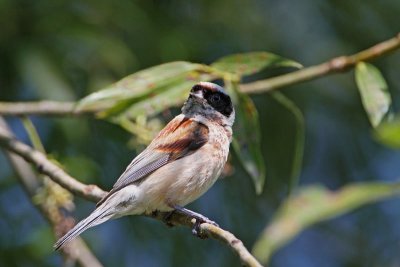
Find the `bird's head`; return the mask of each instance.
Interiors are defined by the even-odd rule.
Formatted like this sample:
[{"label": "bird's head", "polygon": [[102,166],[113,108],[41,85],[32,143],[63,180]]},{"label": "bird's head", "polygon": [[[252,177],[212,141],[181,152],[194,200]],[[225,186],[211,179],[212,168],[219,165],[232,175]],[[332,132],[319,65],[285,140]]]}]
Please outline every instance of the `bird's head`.
[{"label": "bird's head", "polygon": [[232,126],[234,122],[235,117],[235,113],[233,105],[230,97],[225,91],[222,87],[216,84],[208,82],[200,82],[192,87],[188,100],[185,103],[181,111],[186,115],[200,115],[206,118],[206,119],[213,120],[224,126]]}]

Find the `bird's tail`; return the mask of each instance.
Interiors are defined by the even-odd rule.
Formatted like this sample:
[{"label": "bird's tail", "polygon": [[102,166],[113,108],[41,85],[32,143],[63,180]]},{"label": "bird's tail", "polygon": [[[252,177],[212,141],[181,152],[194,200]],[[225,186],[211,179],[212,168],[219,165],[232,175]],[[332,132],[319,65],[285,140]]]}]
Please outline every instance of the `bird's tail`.
[{"label": "bird's tail", "polygon": [[68,242],[80,235],[81,233],[90,228],[97,225],[102,223],[112,218],[113,213],[110,210],[108,206],[106,203],[102,203],[104,204],[102,205],[97,208],[86,218],[81,221],[73,228],[57,241],[54,245],[54,249],[57,250],[61,248],[63,246]]}]

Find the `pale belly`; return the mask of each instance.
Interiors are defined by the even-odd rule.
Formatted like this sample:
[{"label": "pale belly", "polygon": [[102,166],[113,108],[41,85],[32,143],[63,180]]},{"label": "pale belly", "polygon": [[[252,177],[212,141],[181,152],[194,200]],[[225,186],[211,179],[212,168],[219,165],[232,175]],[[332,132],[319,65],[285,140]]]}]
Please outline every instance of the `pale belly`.
[{"label": "pale belly", "polygon": [[[185,157],[170,163],[157,170],[147,177],[139,184],[133,184],[128,186],[121,190],[123,194],[130,195],[129,199],[131,203],[126,203],[126,209],[121,213],[128,214],[133,214],[150,213],[156,210],[161,211],[172,211],[171,206],[176,205],[183,206],[195,200],[205,193],[215,182],[221,173],[226,161],[229,147],[215,150],[210,144],[207,144],[194,153]],[[208,149],[212,149],[212,154]]]}]

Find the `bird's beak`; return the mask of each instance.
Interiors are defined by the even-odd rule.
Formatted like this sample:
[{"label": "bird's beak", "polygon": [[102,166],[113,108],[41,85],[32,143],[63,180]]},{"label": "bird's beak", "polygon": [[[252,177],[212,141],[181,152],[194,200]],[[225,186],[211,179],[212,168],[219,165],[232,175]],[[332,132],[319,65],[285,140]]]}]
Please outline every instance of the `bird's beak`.
[{"label": "bird's beak", "polygon": [[190,95],[191,96],[192,96],[199,99],[204,99],[202,90],[199,90],[195,92],[191,92]]}]

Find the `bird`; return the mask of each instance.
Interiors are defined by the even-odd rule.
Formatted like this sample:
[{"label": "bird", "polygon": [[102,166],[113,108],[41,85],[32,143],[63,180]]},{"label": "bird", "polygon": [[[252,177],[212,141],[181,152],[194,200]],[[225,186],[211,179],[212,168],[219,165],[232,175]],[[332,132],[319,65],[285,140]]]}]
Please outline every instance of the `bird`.
[{"label": "bird", "polygon": [[194,201],[206,192],[216,181],[220,175],[227,160],[232,139],[232,128],[235,118],[235,111],[229,94],[219,85],[209,82],[199,82],[192,87],[179,115],[174,118],[164,127],[147,147],[138,156],[134,158],[117,180],[112,189],[98,202],[94,211],[87,217],[78,223],[54,244],[54,249],[58,250],[86,230],[109,220],[128,215],[150,214],[154,212],[179,212],[187,215],[196,220],[195,227],[192,232],[197,233],[200,224],[206,222],[216,224],[204,216],[183,207]]}]

